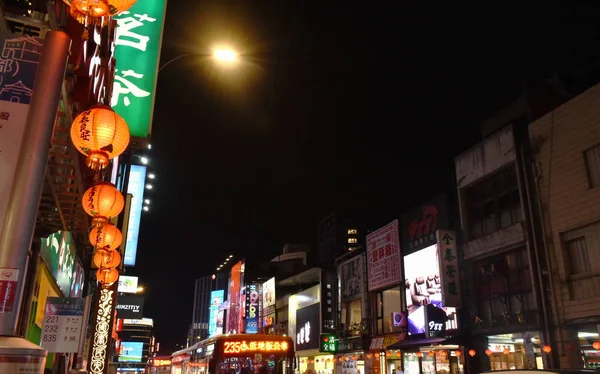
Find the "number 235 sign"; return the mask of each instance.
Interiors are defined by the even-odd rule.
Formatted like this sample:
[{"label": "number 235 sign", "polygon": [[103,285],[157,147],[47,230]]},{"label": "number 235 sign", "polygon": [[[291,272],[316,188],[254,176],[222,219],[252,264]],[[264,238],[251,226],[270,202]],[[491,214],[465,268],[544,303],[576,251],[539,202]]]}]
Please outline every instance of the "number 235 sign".
[{"label": "number 235 sign", "polygon": [[84,299],[72,298],[67,298],[51,297],[47,299],[42,327],[41,346],[51,352],[65,353],[74,352],[78,352],[79,348],[85,304]]}]

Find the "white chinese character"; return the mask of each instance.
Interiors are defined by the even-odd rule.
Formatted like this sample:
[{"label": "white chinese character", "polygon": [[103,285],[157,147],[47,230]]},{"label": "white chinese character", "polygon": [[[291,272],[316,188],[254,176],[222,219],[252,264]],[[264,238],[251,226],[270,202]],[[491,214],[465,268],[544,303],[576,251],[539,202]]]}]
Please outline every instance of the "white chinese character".
[{"label": "white chinese character", "polygon": [[[116,46],[122,45],[132,47],[146,52],[147,45],[150,39],[148,36],[144,36],[136,33],[134,29],[144,25],[144,21],[155,22],[157,19],[149,17],[147,14],[133,14],[135,15],[122,18],[116,18],[118,25],[116,33]],[[122,15],[126,15],[130,12],[123,12]]]},{"label": "white chinese character", "polygon": [[309,343],[310,341],[310,328],[311,330],[310,324],[308,321],[305,325],[304,330],[305,335],[305,339],[306,343]]},{"label": "white chinese character", "polygon": [[131,94],[135,97],[139,98],[146,97],[151,94],[141,89],[131,82],[125,77],[133,77],[137,79],[143,78],[143,74],[138,74],[131,70],[125,70],[121,72],[122,77],[116,74],[113,85],[113,92],[111,100],[111,106],[114,107],[119,104],[119,98],[121,94],[125,95],[123,99],[124,106],[128,106],[132,103],[127,95]]}]

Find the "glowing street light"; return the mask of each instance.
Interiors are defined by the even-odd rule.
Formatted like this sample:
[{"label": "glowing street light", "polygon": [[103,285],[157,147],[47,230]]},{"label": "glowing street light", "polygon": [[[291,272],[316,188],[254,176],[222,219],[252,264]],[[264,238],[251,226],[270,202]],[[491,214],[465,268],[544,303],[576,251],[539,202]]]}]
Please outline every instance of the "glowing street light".
[{"label": "glowing street light", "polygon": [[236,61],[237,61],[238,55],[236,52],[231,49],[217,49],[213,52],[213,56],[217,61],[227,63],[232,63]]}]

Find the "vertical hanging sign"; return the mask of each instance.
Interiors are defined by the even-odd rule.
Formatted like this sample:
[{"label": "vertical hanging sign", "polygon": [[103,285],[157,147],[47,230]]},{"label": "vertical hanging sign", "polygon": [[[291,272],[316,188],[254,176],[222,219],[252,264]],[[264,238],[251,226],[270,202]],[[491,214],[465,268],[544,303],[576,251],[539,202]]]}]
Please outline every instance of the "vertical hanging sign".
[{"label": "vertical hanging sign", "polygon": [[151,132],[156,83],[158,72],[166,7],[166,0],[144,0],[138,2],[130,9],[114,17],[118,24],[116,33],[115,52],[116,66],[111,103],[111,107],[125,120],[129,127],[131,135],[135,137],[148,138]]},{"label": "vertical hanging sign", "polygon": [[459,265],[458,254],[456,240],[456,235],[454,231],[444,230],[437,230],[437,236],[438,256],[440,268],[440,277],[442,289],[442,305],[445,307],[462,307],[461,290],[461,285]]},{"label": "vertical hanging sign", "polygon": [[1,235],[15,175],[20,151],[24,135],[25,125],[32,96],[32,92],[43,43],[41,39],[4,33],[0,33],[0,172],[0,237]]}]

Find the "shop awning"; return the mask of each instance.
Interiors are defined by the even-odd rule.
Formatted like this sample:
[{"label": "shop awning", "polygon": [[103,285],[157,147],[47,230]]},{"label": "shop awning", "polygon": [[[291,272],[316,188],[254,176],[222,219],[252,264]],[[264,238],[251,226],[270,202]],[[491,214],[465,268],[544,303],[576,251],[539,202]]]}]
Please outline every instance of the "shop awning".
[{"label": "shop awning", "polygon": [[406,339],[398,342],[387,347],[386,349],[404,349],[435,344],[456,344],[460,345],[460,341],[459,337],[450,337],[448,338],[432,338],[410,339]]}]

